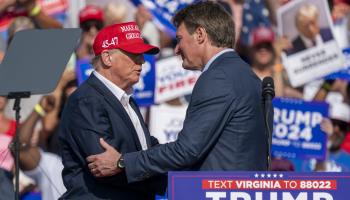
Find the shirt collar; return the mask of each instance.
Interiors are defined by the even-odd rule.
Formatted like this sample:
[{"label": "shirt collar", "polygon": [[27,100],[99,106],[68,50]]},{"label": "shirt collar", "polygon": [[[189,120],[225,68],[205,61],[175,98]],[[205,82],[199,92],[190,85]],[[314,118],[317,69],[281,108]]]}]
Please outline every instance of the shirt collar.
[{"label": "shirt collar", "polygon": [[[313,41],[303,35],[300,35],[300,37],[304,43],[307,48],[313,47],[314,46],[312,42]],[[315,36],[315,40],[314,41],[316,46],[322,44],[323,42],[322,43],[322,38],[320,34],[318,34]]]},{"label": "shirt collar", "polygon": [[132,90],[127,93],[122,89],[112,82],[103,76],[95,70],[94,72],[93,70],[93,74],[108,88],[119,101],[121,101],[122,97],[125,95],[127,96],[124,96],[128,99],[130,98],[132,94]]},{"label": "shirt collar", "polygon": [[205,72],[214,61],[215,60],[221,55],[227,52],[231,52],[232,51],[233,53],[234,49],[228,48],[229,49],[225,49],[214,55],[207,63],[202,71],[203,72]]}]

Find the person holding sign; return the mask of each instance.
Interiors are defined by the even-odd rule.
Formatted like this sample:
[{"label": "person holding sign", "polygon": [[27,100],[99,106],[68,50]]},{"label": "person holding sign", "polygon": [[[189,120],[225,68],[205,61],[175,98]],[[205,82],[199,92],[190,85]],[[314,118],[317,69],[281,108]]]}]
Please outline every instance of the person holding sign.
[{"label": "person holding sign", "polygon": [[119,173],[125,172],[129,183],[141,181],[159,174],[164,174],[169,171],[184,170],[267,170],[267,138],[265,134],[262,106],[262,86],[260,80],[251,69],[238,55],[233,48],[235,40],[234,23],[231,17],[219,4],[210,1],[206,1],[190,5],[177,13],[173,20],[177,30],[176,36],[178,43],[175,49],[176,54],[181,56],[183,61],[183,68],[190,70],[201,70],[202,73],[194,87],[184,123],[183,129],[179,133],[178,139],[174,142],[156,146],[143,151],[128,153],[118,152],[102,139],[101,144],[106,151],[104,153],[86,157],[92,174],[97,177],[112,176]]}]

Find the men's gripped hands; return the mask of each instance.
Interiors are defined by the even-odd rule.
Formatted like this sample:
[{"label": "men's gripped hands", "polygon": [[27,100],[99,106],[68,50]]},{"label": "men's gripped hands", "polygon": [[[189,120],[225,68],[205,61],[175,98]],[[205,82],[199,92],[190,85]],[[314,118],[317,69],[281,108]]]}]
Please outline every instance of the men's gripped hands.
[{"label": "men's gripped hands", "polygon": [[96,177],[103,177],[112,176],[122,172],[122,169],[118,168],[117,163],[117,162],[121,156],[122,155],[118,152],[111,146],[102,138],[100,138],[100,143],[101,145],[106,151],[100,154],[92,155],[87,157],[88,166],[90,170],[91,173]]}]

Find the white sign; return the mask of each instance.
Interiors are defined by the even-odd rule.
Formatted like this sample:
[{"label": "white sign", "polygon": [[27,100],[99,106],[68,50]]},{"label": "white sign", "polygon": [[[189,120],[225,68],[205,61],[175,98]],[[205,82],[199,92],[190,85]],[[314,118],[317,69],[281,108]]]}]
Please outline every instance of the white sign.
[{"label": "white sign", "polygon": [[171,57],[156,62],[156,81],[155,98],[155,102],[160,103],[182,96],[189,94],[192,92],[194,84],[195,84],[200,74],[200,71],[194,71],[186,70],[182,68],[182,60],[178,57]]},{"label": "white sign", "polygon": [[177,139],[178,134],[182,129],[186,113],[187,105],[179,106],[172,106],[163,104],[163,105],[152,106],[150,110],[150,121],[149,126],[151,135],[157,138],[160,144],[162,144],[174,141]]},{"label": "white sign", "polygon": [[323,77],[334,72],[338,71],[343,68],[345,61],[342,52],[334,38],[332,27],[333,27],[328,6],[326,0],[294,0],[277,10],[279,35],[288,37],[293,47],[285,50],[282,54],[282,59],[286,69],[288,76],[293,87],[304,85],[304,84]]}]

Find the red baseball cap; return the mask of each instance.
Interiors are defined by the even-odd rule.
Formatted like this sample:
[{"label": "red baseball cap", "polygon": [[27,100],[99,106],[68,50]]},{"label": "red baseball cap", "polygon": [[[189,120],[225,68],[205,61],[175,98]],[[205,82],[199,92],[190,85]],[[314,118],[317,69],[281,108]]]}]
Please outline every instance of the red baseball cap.
[{"label": "red baseball cap", "polygon": [[130,53],[137,54],[145,53],[146,54],[156,54],[159,52],[159,48],[145,43],[141,36],[140,30],[139,29],[135,22],[126,22],[128,23],[123,23],[111,25],[104,28],[98,33],[94,41],[93,48],[95,55],[99,55],[103,50],[112,49],[120,49]]},{"label": "red baseball cap", "polygon": [[79,22],[82,23],[89,20],[96,20],[103,21],[104,18],[103,11],[100,7],[93,5],[86,5],[79,13]]},{"label": "red baseball cap", "polygon": [[336,4],[341,4],[342,3],[350,5],[350,0],[333,0],[333,3]]},{"label": "red baseball cap", "polygon": [[253,29],[251,37],[251,46],[255,46],[264,42],[271,43],[274,41],[275,37],[274,33],[271,28],[262,26],[254,29]]}]

